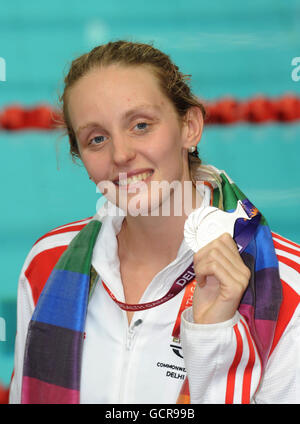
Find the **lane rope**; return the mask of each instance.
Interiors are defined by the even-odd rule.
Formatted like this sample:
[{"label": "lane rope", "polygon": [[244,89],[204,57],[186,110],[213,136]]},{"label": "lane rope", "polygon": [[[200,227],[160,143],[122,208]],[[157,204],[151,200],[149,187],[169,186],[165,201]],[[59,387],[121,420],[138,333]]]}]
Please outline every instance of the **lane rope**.
[{"label": "lane rope", "polygon": [[[213,101],[207,101],[200,99],[205,107],[207,114],[205,121],[206,125],[224,125],[240,123],[262,124],[275,122],[284,123],[291,123],[300,120],[300,98],[293,94],[286,94],[276,98],[269,98],[261,95],[255,96],[246,100],[239,100],[232,97],[226,97]],[[31,107],[24,107],[19,104],[11,104],[0,110],[0,130],[5,131],[14,131],[30,129],[45,130],[60,130],[63,126],[63,121],[61,117],[60,111],[47,104],[41,104]]]}]

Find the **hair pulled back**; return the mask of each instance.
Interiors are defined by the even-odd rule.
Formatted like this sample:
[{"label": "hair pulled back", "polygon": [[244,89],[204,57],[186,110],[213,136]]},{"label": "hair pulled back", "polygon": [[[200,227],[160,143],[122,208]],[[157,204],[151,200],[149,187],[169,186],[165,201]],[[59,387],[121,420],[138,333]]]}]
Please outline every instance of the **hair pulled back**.
[{"label": "hair pulled back", "polygon": [[[172,61],[168,55],[155,48],[150,44],[146,44],[121,40],[117,40],[94,48],[88,53],[82,55],[72,61],[68,74],[64,77],[64,90],[58,101],[62,102],[61,108],[62,122],[60,127],[64,129],[69,138],[70,148],[70,152],[73,158],[80,158],[76,137],[72,127],[68,111],[68,92],[76,82],[90,71],[98,67],[116,64],[127,66],[148,66],[157,78],[162,91],[175,107],[179,117],[183,119],[190,107],[195,106],[200,108],[205,119],[205,108],[195,95],[191,91],[188,82],[190,79],[190,75],[186,75],[180,72],[178,67]],[[193,165],[200,166],[201,162],[197,151],[188,154],[190,171],[192,171]]]}]

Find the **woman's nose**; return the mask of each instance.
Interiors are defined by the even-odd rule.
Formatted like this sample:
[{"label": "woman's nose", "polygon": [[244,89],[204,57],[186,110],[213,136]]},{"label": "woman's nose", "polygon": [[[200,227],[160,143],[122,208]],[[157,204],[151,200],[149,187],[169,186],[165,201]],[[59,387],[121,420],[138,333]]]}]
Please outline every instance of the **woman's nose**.
[{"label": "woman's nose", "polygon": [[113,140],[112,147],[112,158],[115,164],[118,165],[122,165],[130,161],[134,158],[136,153],[135,152],[132,140],[130,140],[125,136],[115,136]]}]

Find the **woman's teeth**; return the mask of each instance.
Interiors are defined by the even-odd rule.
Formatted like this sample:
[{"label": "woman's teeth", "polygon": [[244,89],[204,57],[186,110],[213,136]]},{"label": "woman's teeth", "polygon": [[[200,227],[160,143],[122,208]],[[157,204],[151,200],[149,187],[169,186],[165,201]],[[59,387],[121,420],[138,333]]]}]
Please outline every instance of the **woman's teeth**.
[{"label": "woman's teeth", "polygon": [[119,179],[117,183],[120,186],[126,186],[130,184],[135,182],[144,180],[150,176],[154,172],[145,172],[147,173],[143,173],[135,175],[126,179]]}]

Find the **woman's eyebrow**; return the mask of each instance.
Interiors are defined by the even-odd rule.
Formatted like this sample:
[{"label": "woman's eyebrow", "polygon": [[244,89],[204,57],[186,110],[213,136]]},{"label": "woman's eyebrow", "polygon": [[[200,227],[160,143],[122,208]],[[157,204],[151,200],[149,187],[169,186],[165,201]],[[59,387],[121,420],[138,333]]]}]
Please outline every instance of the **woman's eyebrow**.
[{"label": "woman's eyebrow", "polygon": [[[122,120],[126,120],[130,118],[132,116],[141,112],[149,110],[160,111],[161,111],[161,107],[157,105],[141,104],[143,105],[140,105],[130,109],[123,114],[122,119]],[[89,122],[81,126],[75,131],[78,136],[80,132],[84,129],[95,126],[101,127],[101,125],[97,122],[92,121],[94,122]]]},{"label": "woman's eyebrow", "polygon": [[127,111],[127,113],[126,111],[122,117],[123,120],[125,120],[138,113],[149,110],[160,111],[161,111],[161,107],[157,105],[142,104]]},{"label": "woman's eyebrow", "polygon": [[88,123],[81,126],[75,131],[75,134],[78,136],[82,130],[87,129],[85,128],[96,127],[101,127],[101,125],[97,122],[88,122]]}]

